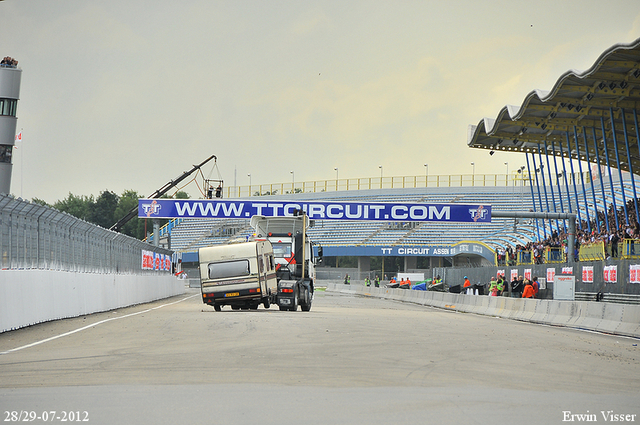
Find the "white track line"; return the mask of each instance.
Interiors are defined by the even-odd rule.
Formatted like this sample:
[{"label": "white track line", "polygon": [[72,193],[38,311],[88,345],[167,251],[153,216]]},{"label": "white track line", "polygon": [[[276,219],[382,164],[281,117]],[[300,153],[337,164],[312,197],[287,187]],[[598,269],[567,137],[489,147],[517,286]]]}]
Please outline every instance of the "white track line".
[{"label": "white track line", "polygon": [[198,296],[200,294],[196,294],[182,299],[174,302],[165,304],[142,311],[121,316],[107,319],[76,329],[56,336],[51,337],[9,350],[0,353],[0,355],[4,355],[31,347],[41,344],[63,337],[88,329],[104,323],[133,316],[144,313],[167,306],[173,305],[194,297]]}]

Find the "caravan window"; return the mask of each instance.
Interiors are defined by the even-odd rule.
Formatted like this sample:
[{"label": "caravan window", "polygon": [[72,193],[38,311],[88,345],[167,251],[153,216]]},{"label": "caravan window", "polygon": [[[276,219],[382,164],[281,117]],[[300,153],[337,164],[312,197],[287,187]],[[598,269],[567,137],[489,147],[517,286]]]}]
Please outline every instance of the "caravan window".
[{"label": "caravan window", "polygon": [[249,260],[243,260],[231,261],[227,262],[211,263],[208,265],[209,275],[209,279],[218,279],[242,276],[250,275]]}]

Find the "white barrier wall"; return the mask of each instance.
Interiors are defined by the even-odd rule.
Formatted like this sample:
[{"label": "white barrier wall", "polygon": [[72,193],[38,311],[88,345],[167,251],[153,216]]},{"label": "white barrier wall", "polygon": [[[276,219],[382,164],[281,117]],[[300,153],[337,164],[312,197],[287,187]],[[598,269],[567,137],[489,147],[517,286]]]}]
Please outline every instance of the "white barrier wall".
[{"label": "white barrier wall", "polygon": [[640,305],[618,304],[604,302],[545,300],[508,298],[399,289],[367,287],[359,285],[348,285],[328,283],[327,290],[337,292],[403,301],[468,313],[474,313],[537,323],[585,329],[627,336],[640,337]]},{"label": "white barrier wall", "polygon": [[176,279],[172,274],[153,274],[139,275],[82,273],[46,270],[2,270],[0,274],[0,332],[21,328],[38,323],[110,310],[178,295],[185,292],[185,281]]}]

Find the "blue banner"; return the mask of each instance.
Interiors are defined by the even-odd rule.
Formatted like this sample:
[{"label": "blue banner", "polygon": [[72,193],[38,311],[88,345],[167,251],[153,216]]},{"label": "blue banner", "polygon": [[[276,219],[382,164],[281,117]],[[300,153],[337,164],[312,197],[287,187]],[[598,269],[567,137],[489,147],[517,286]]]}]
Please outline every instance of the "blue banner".
[{"label": "blue banner", "polygon": [[244,200],[232,201],[220,200],[139,199],[138,218],[249,218],[255,215],[271,217],[293,216],[296,210],[303,210],[310,219],[317,220],[399,221],[475,222],[491,223],[491,205],[455,204],[405,203],[334,202],[259,200],[254,201]]},{"label": "blue banner", "polygon": [[427,246],[423,245],[371,246],[323,246],[323,255],[327,257],[338,256],[367,256],[372,257],[383,256],[406,257],[414,256],[417,257],[453,257],[461,255],[474,256],[482,256],[492,263],[495,263],[495,251],[489,246],[479,242],[471,241],[465,241],[450,245],[431,245]]}]

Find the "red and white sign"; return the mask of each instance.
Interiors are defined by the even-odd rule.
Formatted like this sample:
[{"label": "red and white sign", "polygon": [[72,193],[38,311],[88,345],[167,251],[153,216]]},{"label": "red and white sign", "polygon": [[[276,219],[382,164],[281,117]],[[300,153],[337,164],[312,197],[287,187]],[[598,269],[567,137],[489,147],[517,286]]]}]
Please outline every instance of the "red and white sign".
[{"label": "red and white sign", "polygon": [[525,269],[524,272],[524,278],[530,280],[532,279],[532,269]]},{"label": "red and white sign", "polygon": [[171,257],[167,255],[150,251],[142,250],[142,270],[148,270],[171,271]]},{"label": "red and white sign", "polygon": [[630,278],[630,283],[640,283],[640,265],[630,265],[630,270],[629,274]]},{"label": "red and white sign", "polygon": [[555,268],[547,268],[546,276],[546,282],[550,282],[548,283],[554,282],[555,272],[556,274]]},{"label": "red and white sign", "polygon": [[604,269],[604,279],[605,283],[617,283],[617,266],[615,265],[611,265],[609,266],[605,266]]},{"label": "red and white sign", "polygon": [[585,283],[593,283],[594,281],[594,267],[592,266],[583,266],[582,269],[582,282]]}]

